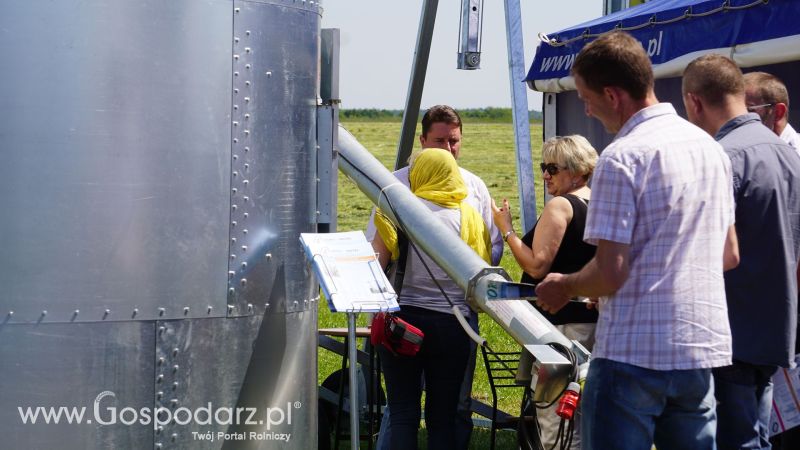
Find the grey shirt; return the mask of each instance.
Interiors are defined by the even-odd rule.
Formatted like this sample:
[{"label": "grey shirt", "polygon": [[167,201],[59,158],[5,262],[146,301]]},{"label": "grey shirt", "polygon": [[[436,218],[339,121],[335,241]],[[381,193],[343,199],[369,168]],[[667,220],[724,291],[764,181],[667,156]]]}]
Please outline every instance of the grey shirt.
[{"label": "grey shirt", "polygon": [[800,254],[800,161],[793,148],[786,144],[760,122],[758,115],[751,113],[734,118],[724,125],[715,136],[731,159],[733,178],[734,198],[736,203],[735,218],[740,254],[740,263],[738,267],[725,273],[725,284],[733,343],[733,359],[747,363],[788,367],[794,359],[797,319],[797,265]]}]

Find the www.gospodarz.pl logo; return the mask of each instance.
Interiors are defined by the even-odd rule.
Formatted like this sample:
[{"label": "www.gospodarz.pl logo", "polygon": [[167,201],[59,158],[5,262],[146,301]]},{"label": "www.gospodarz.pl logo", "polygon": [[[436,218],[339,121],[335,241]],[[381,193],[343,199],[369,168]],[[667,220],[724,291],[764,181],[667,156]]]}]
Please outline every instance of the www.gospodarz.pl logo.
[{"label": "www.gospodarz.pl logo", "polygon": [[159,407],[155,408],[145,407],[140,408],[126,407],[119,408],[113,404],[116,397],[113,391],[103,391],[94,399],[91,415],[87,415],[87,406],[37,406],[17,407],[22,424],[72,424],[77,425],[88,424],[111,425],[153,425],[154,429],[172,423],[183,425],[193,424],[202,425],[235,425],[266,426],[267,431],[276,426],[292,424],[292,410],[302,408],[301,402],[287,402],[286,407],[267,407],[261,416],[257,407],[214,407],[210,401],[204,406],[193,408],[181,407],[174,409]]}]

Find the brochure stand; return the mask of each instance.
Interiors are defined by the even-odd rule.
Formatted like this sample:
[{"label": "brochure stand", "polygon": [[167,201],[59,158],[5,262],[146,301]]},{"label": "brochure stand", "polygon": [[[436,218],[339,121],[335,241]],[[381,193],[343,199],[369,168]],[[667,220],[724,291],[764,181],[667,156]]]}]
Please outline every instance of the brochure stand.
[{"label": "brochure stand", "polygon": [[331,312],[343,312],[347,314],[348,324],[348,340],[351,450],[359,449],[358,393],[356,364],[357,358],[356,320],[359,313],[364,312],[398,311],[399,307],[396,294],[384,273],[370,245],[361,231],[323,234],[301,233],[300,240],[326,297]]}]

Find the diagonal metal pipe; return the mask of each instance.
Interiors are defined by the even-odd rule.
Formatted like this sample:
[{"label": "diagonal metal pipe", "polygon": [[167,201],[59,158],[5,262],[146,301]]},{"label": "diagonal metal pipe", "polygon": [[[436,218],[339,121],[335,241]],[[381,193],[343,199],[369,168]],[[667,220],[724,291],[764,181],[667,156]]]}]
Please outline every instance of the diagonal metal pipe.
[{"label": "diagonal metal pipe", "polygon": [[[396,224],[401,223],[410,240],[433,259],[466,293],[468,302],[477,310],[484,311],[535,357],[538,365],[534,367],[532,384],[538,384],[535,394],[537,400],[549,401],[561,392],[567,382],[568,370],[573,366],[547,345],[553,343],[560,344],[572,350],[581,362],[588,360],[588,352],[578,344],[569,340],[537,311],[528,301],[520,301],[520,291],[530,286],[508,282],[509,278],[502,268],[490,266],[456,235],[431,215],[430,211],[406,186],[402,184],[340,124],[338,132],[339,158],[339,169],[356,183],[360,190]],[[521,375],[525,379],[532,379],[529,373]],[[528,367],[534,362],[528,360]]]},{"label": "diagonal metal pipe", "polygon": [[531,305],[525,301],[502,299],[513,298],[502,293],[513,291],[515,286],[502,268],[492,267],[484,261],[467,245],[440,222],[433,220],[429,210],[407,187],[403,185],[340,124],[338,136],[339,152],[339,168],[347,176],[352,179],[363,193],[385,213],[394,223],[398,223],[397,215],[401,216],[403,226],[409,238],[423,251],[427,254],[467,293],[468,301],[488,314],[505,328],[521,344],[560,343],[569,347],[571,343]]}]

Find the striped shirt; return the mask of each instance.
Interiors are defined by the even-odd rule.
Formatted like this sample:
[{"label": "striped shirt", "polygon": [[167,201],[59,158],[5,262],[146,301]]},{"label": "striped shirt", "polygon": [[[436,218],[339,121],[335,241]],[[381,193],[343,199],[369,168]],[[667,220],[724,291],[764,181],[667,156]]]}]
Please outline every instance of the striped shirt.
[{"label": "striped shirt", "polygon": [[678,116],[671,104],[661,103],[639,111],[628,120],[608,147],[602,152],[593,175],[592,194],[584,237],[591,245],[606,240],[630,245],[628,279],[615,294],[600,299],[600,311],[593,357],[604,358],[655,370],[692,369],[722,366],[731,364],[731,335],[728,321],[722,264],[724,244],[728,228],[735,222],[730,160],[711,136]]}]

